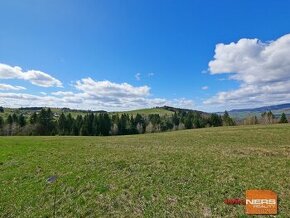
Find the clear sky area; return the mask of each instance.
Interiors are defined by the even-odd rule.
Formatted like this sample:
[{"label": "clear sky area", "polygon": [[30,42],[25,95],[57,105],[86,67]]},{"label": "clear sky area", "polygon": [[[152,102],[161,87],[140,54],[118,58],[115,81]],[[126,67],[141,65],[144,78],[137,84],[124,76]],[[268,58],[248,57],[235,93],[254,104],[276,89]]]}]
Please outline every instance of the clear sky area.
[{"label": "clear sky area", "polygon": [[0,5],[0,105],[11,107],[42,106],[117,111],[168,105],[176,107],[196,109],[210,112],[242,108],[256,107],[289,102],[290,94],[290,1],[275,0],[271,1],[251,0],[223,0],[219,1],[205,0],[137,0],[1,0]]}]

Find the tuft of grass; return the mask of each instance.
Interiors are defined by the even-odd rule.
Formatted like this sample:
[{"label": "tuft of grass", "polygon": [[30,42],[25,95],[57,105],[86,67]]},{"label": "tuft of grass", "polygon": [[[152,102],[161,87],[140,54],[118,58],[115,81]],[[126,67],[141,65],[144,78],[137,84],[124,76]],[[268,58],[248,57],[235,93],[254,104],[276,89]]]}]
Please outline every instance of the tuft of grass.
[{"label": "tuft of grass", "polygon": [[[245,217],[243,205],[230,206],[223,203],[225,198],[245,198],[245,190],[250,189],[270,189],[278,193],[279,201],[279,213],[277,217],[287,217],[290,213],[290,184],[289,180],[290,170],[290,124],[265,125],[210,128],[141,135],[105,137],[0,137],[0,217],[52,217],[55,212],[55,217],[96,217],[100,216],[127,217]],[[53,175],[57,175],[57,193],[54,186],[46,181]]]}]

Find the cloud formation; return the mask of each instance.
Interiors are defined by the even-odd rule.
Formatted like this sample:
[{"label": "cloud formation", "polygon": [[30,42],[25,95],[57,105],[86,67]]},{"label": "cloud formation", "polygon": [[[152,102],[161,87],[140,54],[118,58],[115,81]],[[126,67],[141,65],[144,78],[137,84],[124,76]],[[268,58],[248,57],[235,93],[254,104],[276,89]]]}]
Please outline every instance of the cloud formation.
[{"label": "cloud formation", "polygon": [[230,80],[236,80],[240,82],[240,87],[234,90],[220,92],[203,103],[210,105],[223,105],[229,107],[234,107],[238,106],[242,107],[259,106],[280,103],[284,103],[289,101],[290,85],[290,34],[287,34],[274,41],[267,42],[263,42],[257,39],[240,39],[237,43],[233,42],[229,44],[225,44],[221,43],[216,45],[214,60],[209,62],[209,70],[210,74],[228,74]]},{"label": "cloud formation", "polygon": [[62,87],[62,82],[57,79],[44,72],[36,70],[33,70],[23,71],[23,69],[17,66],[13,67],[5,64],[0,64],[0,79],[17,79],[24,80],[28,81],[34,85],[44,87]]},{"label": "cloud formation", "polygon": [[97,96],[116,97],[129,98],[138,97],[142,97],[147,96],[149,95],[150,87],[146,86],[135,87],[127,83],[120,83],[122,84],[115,83],[108,81],[96,81],[91,78],[85,78],[76,82],[75,87],[79,90],[84,92],[92,96]]},{"label": "cloud formation", "polygon": [[5,84],[1,83],[0,86],[0,90],[9,91],[7,90],[12,90],[16,91],[20,90],[24,90],[27,88],[20,86],[15,86],[7,84]]},{"label": "cloud formation", "polygon": [[146,86],[138,86],[140,87],[133,86],[127,83],[116,83],[109,81],[97,81],[90,78],[84,78],[72,84],[75,90],[71,91],[57,91],[50,94],[44,93],[40,95],[21,93],[0,93],[0,99],[4,102],[0,102],[2,105],[10,107],[25,107],[34,106],[59,107],[67,107],[81,109],[119,111],[168,105],[173,105],[179,107],[193,108],[193,101],[186,99],[177,99],[169,100],[162,98],[152,98],[150,92],[150,87]]}]

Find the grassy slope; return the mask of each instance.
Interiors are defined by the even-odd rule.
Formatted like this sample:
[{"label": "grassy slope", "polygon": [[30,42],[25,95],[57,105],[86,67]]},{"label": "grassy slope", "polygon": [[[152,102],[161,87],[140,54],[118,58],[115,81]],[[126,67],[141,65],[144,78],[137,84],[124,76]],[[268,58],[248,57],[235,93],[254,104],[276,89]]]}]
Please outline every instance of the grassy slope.
[{"label": "grassy slope", "polygon": [[[161,108],[150,108],[146,109],[142,109],[129,111],[119,112],[108,112],[111,114],[118,114],[120,115],[124,113],[135,116],[138,113],[142,115],[157,114],[161,115],[159,116],[166,115],[170,115],[174,113],[174,112]],[[14,112],[19,112],[19,110],[15,109],[6,108],[4,113],[0,113],[0,117],[1,115],[6,120],[8,115],[13,113]],[[71,113],[72,116],[75,117],[78,115],[84,115],[88,113],[85,111],[77,111],[79,112],[73,111],[69,111],[71,112],[65,112],[65,114],[67,114]],[[57,108],[51,108],[52,112],[56,113],[60,115],[62,113],[61,109]],[[35,111],[32,110],[28,110],[26,111],[21,111],[22,113],[30,115],[31,114]]]},{"label": "grassy slope", "polygon": [[174,112],[161,108],[150,108],[148,109],[142,109],[129,111],[121,112],[111,112],[114,113],[112,114],[117,113],[121,115],[123,113],[130,114],[128,115],[133,115],[133,116],[139,113],[139,114],[144,115],[154,114],[158,114],[162,116],[163,115],[170,115],[174,113]]},{"label": "grassy slope", "polygon": [[150,217],[154,216],[201,217],[207,215],[227,217],[232,217],[244,214],[244,206],[230,206],[223,203],[224,198],[244,198],[245,189],[270,189],[276,191],[279,196],[279,214],[285,217],[290,214],[290,125],[273,125],[271,126],[250,126],[211,128],[163,133],[128,136],[108,137],[0,137],[0,191],[0,213],[3,217],[16,216],[26,217],[51,216],[53,212],[54,184],[47,184],[46,179],[51,175],[57,174],[59,176],[56,195],[56,212],[58,217],[91,216],[143,216]]}]

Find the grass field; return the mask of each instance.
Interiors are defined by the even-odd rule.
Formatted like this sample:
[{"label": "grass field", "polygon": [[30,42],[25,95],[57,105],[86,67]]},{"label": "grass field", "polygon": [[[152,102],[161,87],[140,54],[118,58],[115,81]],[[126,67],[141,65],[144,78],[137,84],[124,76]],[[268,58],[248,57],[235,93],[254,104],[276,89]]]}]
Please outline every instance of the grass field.
[{"label": "grass field", "polygon": [[[279,217],[289,217],[290,213],[290,125],[280,125],[262,126],[251,126],[210,128],[162,133],[128,136],[102,137],[0,137],[0,213],[2,217],[52,217],[55,211],[56,217],[96,217],[100,216],[115,217],[245,217],[243,205],[226,205],[222,202],[227,198],[244,198],[246,189],[270,189],[278,193],[279,201]],[[47,180],[52,175],[58,175],[57,182],[48,185]]]},{"label": "grass field", "polygon": [[121,112],[110,112],[113,114],[117,114],[122,115],[120,114],[124,113],[135,116],[135,115],[139,114],[143,115],[158,114],[161,116],[166,115],[170,115],[174,114],[174,112],[167,110],[163,108],[150,108],[146,109],[142,109],[129,111]]}]

